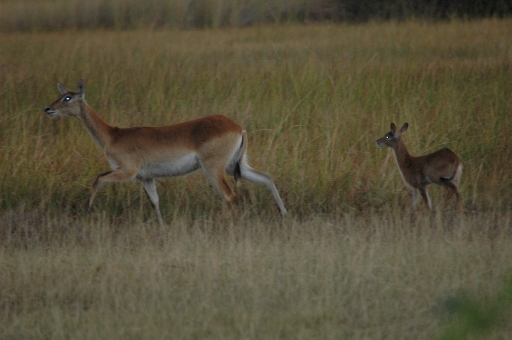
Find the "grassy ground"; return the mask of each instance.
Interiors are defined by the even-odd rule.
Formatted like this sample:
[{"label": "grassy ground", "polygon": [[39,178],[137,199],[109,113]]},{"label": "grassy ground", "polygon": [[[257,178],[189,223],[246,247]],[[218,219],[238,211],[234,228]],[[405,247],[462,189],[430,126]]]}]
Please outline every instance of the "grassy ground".
[{"label": "grassy ground", "polygon": [[[482,329],[489,338],[508,338],[512,333],[506,307],[492,302],[501,299],[510,273],[512,178],[511,174],[512,44],[511,20],[474,22],[379,24],[355,26],[268,26],[234,30],[23,33],[0,34],[0,221],[1,225],[0,266],[0,337],[5,338],[369,338],[429,338],[440,336],[451,320],[452,302],[465,295],[491,317]],[[248,130],[250,164],[272,175],[291,216],[282,221],[267,190],[246,182],[238,189],[237,217],[226,217],[218,195],[201,173],[157,183],[167,228],[157,228],[151,207],[138,183],[125,183],[103,187],[89,216],[85,214],[85,204],[94,176],[109,169],[105,158],[76,120],[46,118],[42,109],[58,97],[57,80],[74,89],[79,78],[85,78],[87,102],[109,122],[117,126],[162,125],[219,113],[232,117]],[[458,218],[451,203],[438,215],[428,216],[421,205],[411,214],[404,209],[408,197],[389,150],[378,149],[374,141],[389,130],[389,122],[404,123],[411,124],[405,138],[411,152],[416,155],[449,146],[464,162],[461,190],[466,214]],[[431,188],[434,203],[444,194],[440,188]]]},{"label": "grassy ground", "polygon": [[283,223],[255,218],[229,221],[177,219],[171,227],[161,230],[136,220],[113,223],[104,218],[77,221],[64,217],[18,225],[5,237],[1,255],[2,275],[2,339],[44,338],[101,339],[122,338],[156,338],[269,339],[277,338],[374,339],[429,339],[440,334],[449,323],[461,297],[468,296],[483,306],[470,321],[483,314],[483,327],[478,323],[469,326],[483,329],[487,338],[503,339],[512,335],[510,305],[495,305],[492,301],[502,298],[506,277],[510,274],[511,247],[510,214],[500,217],[483,215],[465,220],[421,215],[413,219],[386,213],[365,218],[348,215],[342,218],[313,217],[303,222],[289,220]]}]

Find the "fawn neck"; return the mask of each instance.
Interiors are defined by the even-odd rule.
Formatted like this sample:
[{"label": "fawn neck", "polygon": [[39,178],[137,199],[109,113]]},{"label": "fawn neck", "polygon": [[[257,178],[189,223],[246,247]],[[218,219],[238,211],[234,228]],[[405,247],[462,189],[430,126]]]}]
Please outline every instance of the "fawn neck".
[{"label": "fawn neck", "polygon": [[400,138],[397,144],[392,148],[394,152],[396,162],[401,171],[403,172],[403,170],[408,168],[411,167],[412,163],[412,157],[409,153],[405,143],[402,138]]},{"label": "fawn neck", "polygon": [[98,146],[103,150],[105,150],[110,142],[110,135],[113,127],[106,123],[84,100],[80,105],[80,113],[77,117],[90,135]]}]

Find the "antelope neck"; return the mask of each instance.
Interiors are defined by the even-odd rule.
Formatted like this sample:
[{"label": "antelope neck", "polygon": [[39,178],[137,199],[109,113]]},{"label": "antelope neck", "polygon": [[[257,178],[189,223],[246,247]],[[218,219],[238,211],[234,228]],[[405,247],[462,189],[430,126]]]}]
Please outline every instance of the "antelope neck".
[{"label": "antelope neck", "polygon": [[396,161],[399,167],[403,169],[408,168],[412,165],[412,157],[409,153],[407,148],[405,144],[402,140],[400,140],[396,147],[393,148],[394,153]]},{"label": "antelope neck", "polygon": [[80,113],[77,117],[90,135],[98,146],[103,150],[105,150],[110,141],[109,135],[113,127],[107,124],[84,100],[80,105]]}]

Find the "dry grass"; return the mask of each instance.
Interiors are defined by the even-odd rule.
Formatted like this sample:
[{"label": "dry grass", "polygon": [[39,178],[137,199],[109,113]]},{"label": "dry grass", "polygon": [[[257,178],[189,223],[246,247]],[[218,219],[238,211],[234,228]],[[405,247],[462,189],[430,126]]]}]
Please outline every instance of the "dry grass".
[{"label": "dry grass", "polygon": [[[466,220],[448,217],[421,215],[412,219],[386,213],[365,218],[348,215],[342,218],[314,217],[301,222],[292,219],[281,223],[256,219],[244,219],[236,221],[179,219],[169,228],[160,230],[136,220],[115,223],[102,218],[80,221],[41,218],[41,223],[17,228],[5,239],[0,261],[2,268],[2,339],[44,338],[105,339],[116,338],[187,338],[258,339],[281,338],[428,339],[438,334],[450,312],[450,300],[464,293],[478,297],[478,301],[487,301],[497,297],[510,270],[510,216],[475,216]],[[500,311],[494,338],[504,338],[512,334],[506,311]]]},{"label": "dry grass", "polygon": [[[512,179],[510,138],[512,36],[510,19],[430,25],[416,22],[354,26],[269,26],[238,30],[190,31],[72,32],[19,34],[0,34],[0,224],[0,337],[8,339],[45,338],[284,338],[424,339],[441,335],[450,314],[452,297],[466,294],[483,306],[499,298],[510,272]],[[107,121],[120,126],[169,124],[220,112],[235,119],[248,129],[250,164],[271,174],[292,217],[281,221],[268,191],[247,183],[238,188],[237,216],[233,219],[222,213],[222,201],[202,175],[162,180],[158,185],[166,228],[157,228],[151,207],[138,183],[125,183],[102,188],[91,216],[83,210],[93,178],[109,165],[77,121],[44,117],[43,108],[57,97],[57,80],[72,88],[80,78],[86,79],[86,99]],[[390,122],[411,124],[406,139],[412,154],[430,152],[447,145],[463,159],[462,192],[466,214],[458,218],[452,204],[436,215],[424,214],[422,205],[411,214],[403,209],[407,195],[389,151],[378,149],[374,141],[388,130]],[[506,307],[495,307],[485,337],[498,339],[511,337],[512,331]],[[444,193],[432,187],[434,202]]]}]

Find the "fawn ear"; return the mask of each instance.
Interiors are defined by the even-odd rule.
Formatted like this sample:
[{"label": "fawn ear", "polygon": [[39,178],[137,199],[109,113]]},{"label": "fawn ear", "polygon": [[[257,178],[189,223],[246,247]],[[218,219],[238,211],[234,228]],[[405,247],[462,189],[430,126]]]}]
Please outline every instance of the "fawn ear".
[{"label": "fawn ear", "polygon": [[79,100],[82,101],[84,100],[85,96],[85,84],[83,80],[81,78],[80,81],[78,83],[77,91],[79,95]]},{"label": "fawn ear", "polygon": [[57,83],[57,85],[58,89],[61,94],[67,93],[68,91],[61,83]]},{"label": "fawn ear", "polygon": [[407,131],[408,127],[408,123],[406,123],[408,122],[404,123],[400,130],[400,133],[403,134]]},{"label": "fawn ear", "polygon": [[394,123],[391,123],[390,127],[391,129],[392,134],[395,135],[396,135],[396,127]]}]

